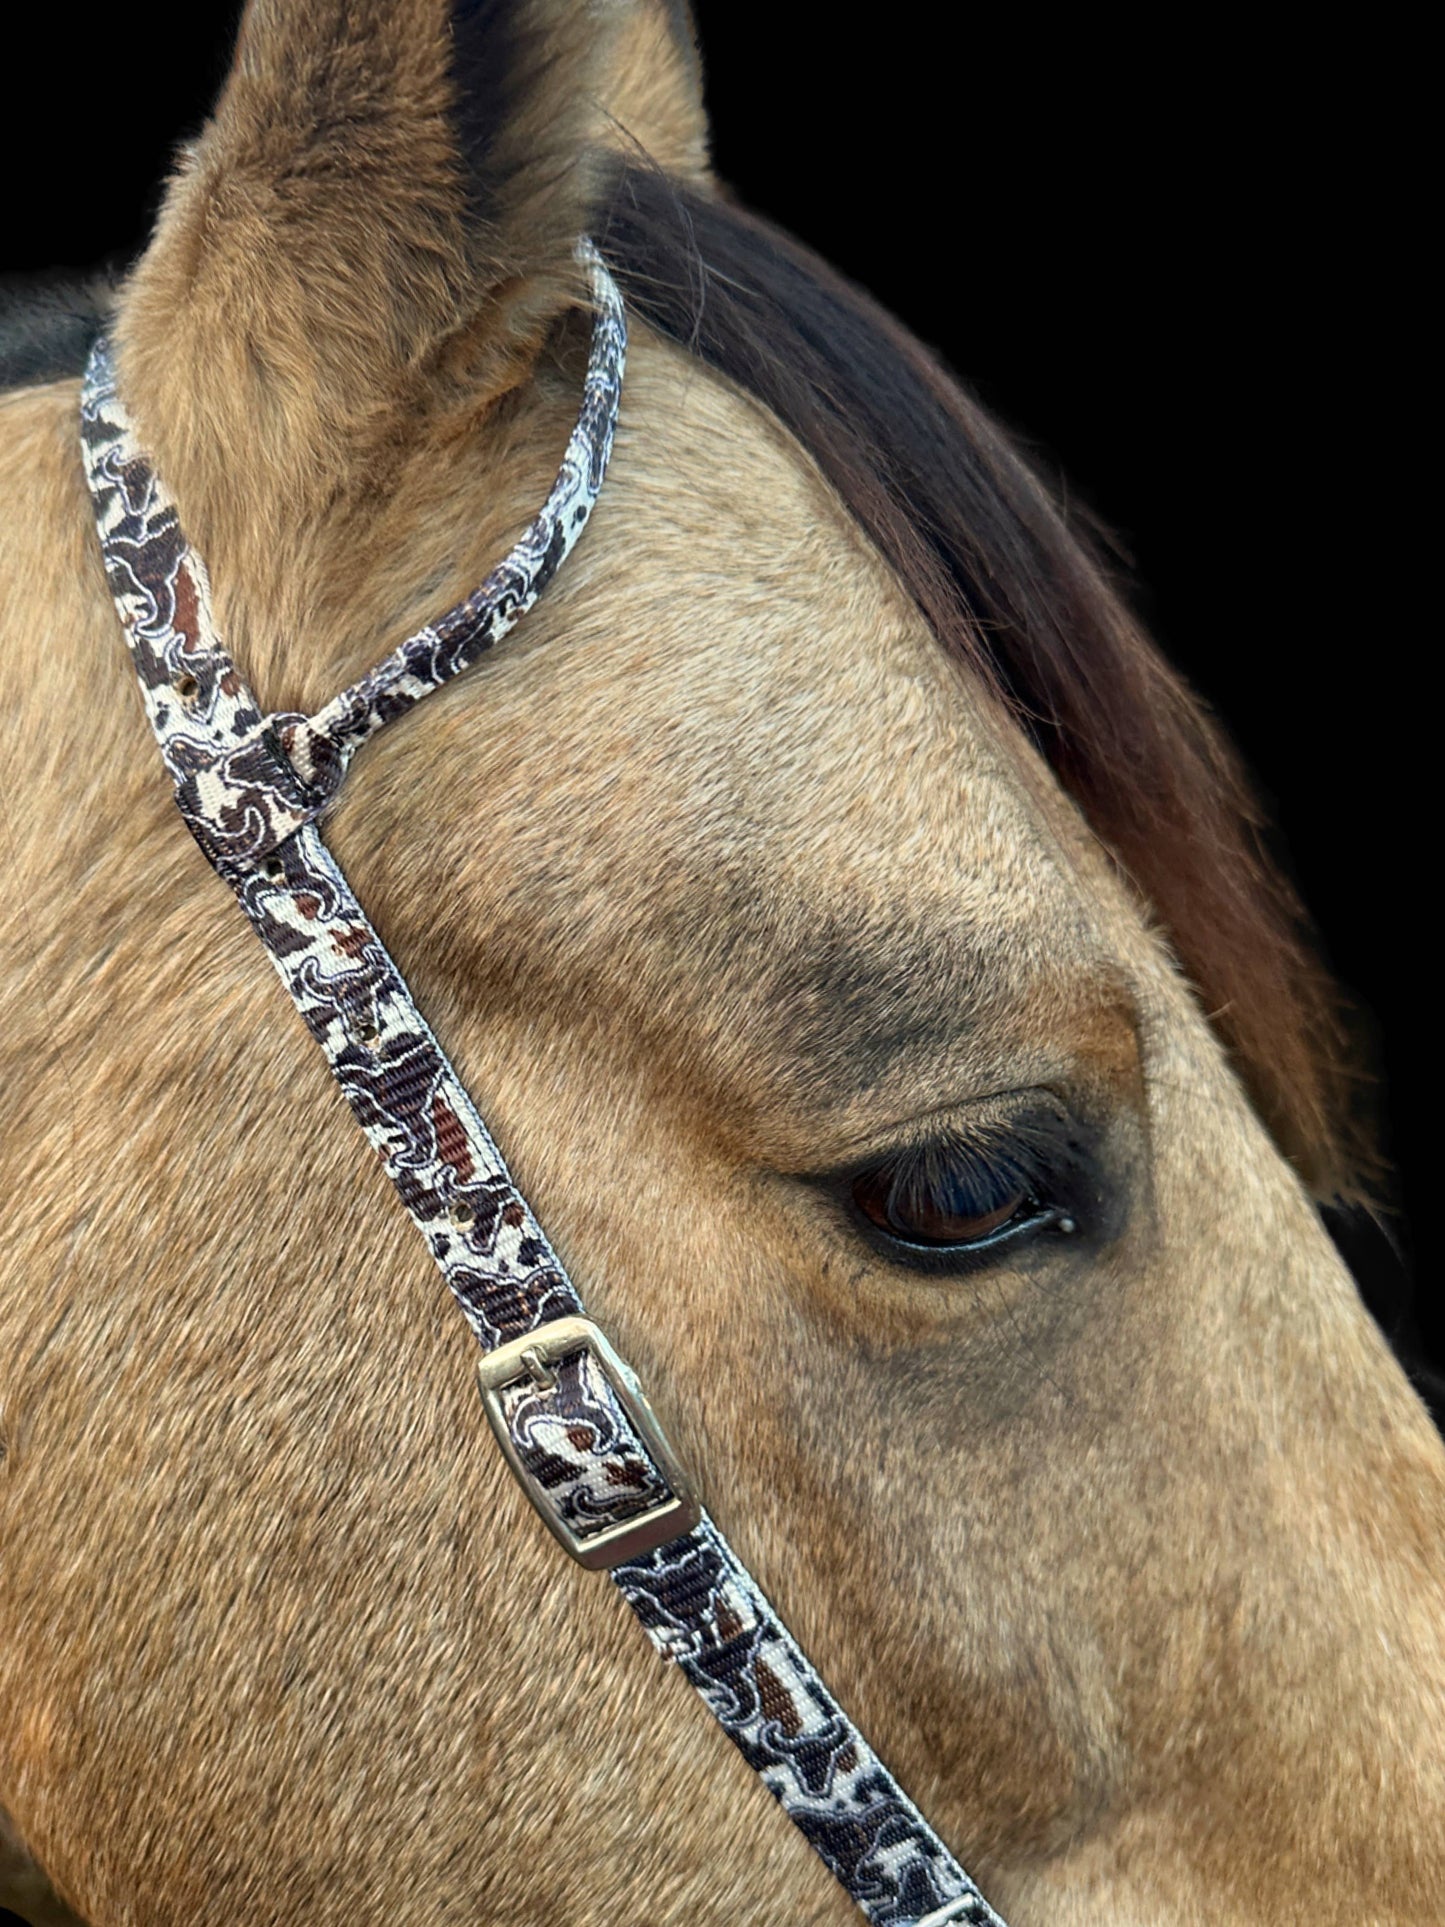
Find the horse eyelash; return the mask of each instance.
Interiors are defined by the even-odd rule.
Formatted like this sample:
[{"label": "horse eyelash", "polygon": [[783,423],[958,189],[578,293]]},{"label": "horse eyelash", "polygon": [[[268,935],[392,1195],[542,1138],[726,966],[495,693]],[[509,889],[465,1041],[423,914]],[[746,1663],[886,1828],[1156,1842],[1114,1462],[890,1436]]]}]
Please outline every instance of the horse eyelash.
[{"label": "horse eyelash", "polygon": [[1083,1134],[1061,1106],[1009,1118],[989,1117],[965,1126],[953,1124],[933,1128],[927,1135],[854,1165],[848,1174],[851,1180],[870,1172],[892,1171],[894,1181],[937,1184],[959,1178],[988,1185],[1010,1182],[1031,1193],[1050,1184],[1061,1186],[1090,1158]]},{"label": "horse eyelash", "polygon": [[908,1186],[944,1188],[961,1180],[963,1188],[975,1185],[980,1191],[1018,1189],[1033,1197],[1049,1182],[1049,1160],[1046,1145],[1023,1134],[994,1128],[970,1136],[954,1128],[898,1153],[870,1169],[891,1171],[893,1189],[903,1195]]}]

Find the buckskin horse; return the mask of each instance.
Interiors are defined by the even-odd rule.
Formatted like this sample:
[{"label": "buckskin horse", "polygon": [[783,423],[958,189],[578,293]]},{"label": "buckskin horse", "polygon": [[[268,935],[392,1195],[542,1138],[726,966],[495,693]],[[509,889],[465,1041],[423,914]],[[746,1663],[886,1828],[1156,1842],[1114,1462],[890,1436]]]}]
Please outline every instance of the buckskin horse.
[{"label": "buckskin horse", "polygon": [[[296,853],[327,843],[475,1100],[594,1318],[644,1386],[700,1499],[876,1757],[1012,1927],[1436,1920],[1445,1882],[1445,1450],[1324,1231],[1317,1206],[1354,1185],[1332,990],[1304,947],[1230,753],[1002,432],[871,303],[715,187],[686,14],[650,1],[252,0],[215,117],[181,158],[152,240],[108,317],[118,395],[209,576],[216,631],[272,720],[250,744],[280,779],[297,727],[407,636],[471,594],[538,511],[575,423],[609,270],[631,323],[612,466],[586,529],[514,636],[369,743],[342,789],[232,889],[300,903]],[[483,1420],[467,1331],[263,955],[176,809],[135,685],[91,506],[74,368],[0,402],[5,803],[3,1265],[0,1317],[0,1900],[37,1922],[819,1927],[859,1916],[719,1726],[603,1578],[558,1550]],[[796,1706],[759,1658],[735,1686],[786,1753]],[[532,1347],[522,1394],[550,1397],[566,1360]],[[125,127],[101,86],[87,116],[98,152]],[[210,700],[189,671],[150,706]]]}]

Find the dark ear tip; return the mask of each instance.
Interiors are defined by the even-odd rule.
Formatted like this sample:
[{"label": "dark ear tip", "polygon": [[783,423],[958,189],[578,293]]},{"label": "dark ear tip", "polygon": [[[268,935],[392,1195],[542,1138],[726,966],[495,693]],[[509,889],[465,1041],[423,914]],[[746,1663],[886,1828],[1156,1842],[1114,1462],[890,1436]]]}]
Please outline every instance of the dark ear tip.
[{"label": "dark ear tip", "polygon": [[702,57],[696,23],[690,0],[663,0],[673,39],[689,65],[689,77],[700,89],[702,78]]},{"label": "dark ear tip", "polygon": [[[640,152],[657,153],[668,168],[693,179],[706,171],[706,127],[702,99],[702,67],[693,12],[687,0],[625,0],[603,10],[584,0],[449,0],[449,57],[455,130],[467,176],[468,209],[475,231],[531,230],[533,214],[556,207],[545,188],[565,177],[568,160],[613,145],[635,145]],[[592,191],[584,189],[576,212],[581,219]]]},{"label": "dark ear tip", "polygon": [[668,15],[672,38],[678,50],[682,62],[686,85],[698,104],[699,112],[706,114],[705,61],[702,46],[690,0],[662,0]]},{"label": "dark ear tip", "polygon": [[455,129],[467,175],[473,215],[484,218],[489,210],[487,175],[498,131],[505,122],[515,92],[517,60],[516,7],[493,0],[451,0],[450,68],[455,100]]}]

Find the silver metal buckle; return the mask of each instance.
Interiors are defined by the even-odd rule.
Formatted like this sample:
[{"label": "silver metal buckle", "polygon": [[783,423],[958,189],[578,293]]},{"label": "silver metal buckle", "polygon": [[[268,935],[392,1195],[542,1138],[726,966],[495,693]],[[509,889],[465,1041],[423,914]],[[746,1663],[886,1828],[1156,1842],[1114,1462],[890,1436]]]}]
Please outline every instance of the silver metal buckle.
[{"label": "silver metal buckle", "polygon": [[[703,1511],[634,1373],[592,1321],[579,1315],[555,1319],[483,1356],[477,1369],[486,1414],[511,1469],[550,1531],[577,1562],[588,1569],[609,1569],[626,1560],[669,1543],[695,1528]],[[500,1398],[503,1390],[527,1379],[545,1390],[556,1380],[548,1368],[552,1363],[585,1350],[598,1362],[637,1438],[673,1496],[640,1515],[580,1539],[562,1518],[521,1460],[507,1425]]]}]

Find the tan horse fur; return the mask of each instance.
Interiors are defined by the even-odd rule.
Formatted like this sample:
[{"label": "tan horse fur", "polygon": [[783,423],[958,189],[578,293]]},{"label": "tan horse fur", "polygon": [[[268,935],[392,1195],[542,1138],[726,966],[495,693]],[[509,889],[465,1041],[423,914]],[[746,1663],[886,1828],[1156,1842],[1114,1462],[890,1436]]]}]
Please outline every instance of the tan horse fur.
[{"label": "tan horse fur", "polygon": [[[1445,1866],[1445,1450],[1157,932],[1054,780],[950,658],[792,438],[723,380],[635,326],[613,473],[580,549],[503,649],[364,752],[329,837],[599,1319],[650,1388],[709,1505],[863,1729],[1014,1927],[1438,1921]],[[470,1340],[254,938],[180,824],[137,698],[89,522],[71,380],[0,401],[0,709],[5,726],[0,1359],[0,1902],[92,1926],[843,1927],[856,1913],[604,1582],[567,1563],[527,1509],[481,1420]],[[255,0],[220,110],[172,186],[155,241],[120,301],[122,387],[211,573],[221,629],[268,705],[311,708],[478,581],[541,501],[574,412],[586,337],[569,260],[598,141],[637,142],[675,172],[704,166],[694,71],[661,7],[533,6],[538,57],[498,136],[501,182],[481,240],[464,218],[440,0]],[[909,1275],[866,1248],[803,1177],[1042,1088],[1101,1115],[1119,1219],[1105,1241],[1042,1244],[959,1280]]]}]

